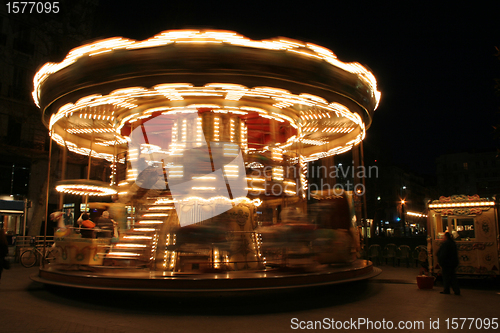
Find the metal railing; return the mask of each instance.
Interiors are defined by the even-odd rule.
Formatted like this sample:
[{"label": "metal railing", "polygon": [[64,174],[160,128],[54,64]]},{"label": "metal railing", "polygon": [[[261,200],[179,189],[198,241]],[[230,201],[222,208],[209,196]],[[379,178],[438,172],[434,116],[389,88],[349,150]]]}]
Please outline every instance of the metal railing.
[{"label": "metal railing", "polygon": [[38,248],[44,247],[51,247],[54,243],[54,236],[15,236],[13,241],[13,245],[15,249],[15,261],[19,263],[20,256],[25,250],[33,248],[34,246]]}]

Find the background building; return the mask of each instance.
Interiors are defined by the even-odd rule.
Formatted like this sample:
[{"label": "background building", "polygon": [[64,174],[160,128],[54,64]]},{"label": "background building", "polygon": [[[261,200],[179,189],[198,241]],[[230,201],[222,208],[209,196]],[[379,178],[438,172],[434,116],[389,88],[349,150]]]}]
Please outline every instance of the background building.
[{"label": "background building", "polygon": [[438,191],[440,196],[447,196],[461,194],[472,195],[477,194],[481,197],[490,197],[500,193],[500,160],[498,160],[496,152],[491,152],[469,153],[459,153],[443,155],[437,158],[437,171]]},{"label": "background building", "polygon": [[427,201],[433,197],[435,192],[432,186],[432,180],[425,177],[406,170],[399,166],[387,165],[381,165],[379,169],[380,176],[376,184],[374,196],[373,197],[376,201],[372,208],[374,225],[379,228],[379,234],[399,236],[411,236],[420,235],[424,233],[426,229],[426,223],[425,214]]},{"label": "background building", "polygon": [[[31,94],[33,87],[33,77],[40,66],[49,61],[60,61],[69,49],[76,47],[92,36],[93,19],[99,0],[69,1],[59,1],[60,9],[65,15],[51,14],[8,14],[6,5],[0,8],[0,67],[2,75],[0,77],[0,200],[25,202],[27,226],[33,225],[30,234],[35,235],[39,233],[41,223],[45,216],[45,200],[48,157],[48,131],[40,120],[40,111],[34,103]],[[0,219],[9,234],[23,234],[24,216],[18,212],[14,213],[0,205]]]}]

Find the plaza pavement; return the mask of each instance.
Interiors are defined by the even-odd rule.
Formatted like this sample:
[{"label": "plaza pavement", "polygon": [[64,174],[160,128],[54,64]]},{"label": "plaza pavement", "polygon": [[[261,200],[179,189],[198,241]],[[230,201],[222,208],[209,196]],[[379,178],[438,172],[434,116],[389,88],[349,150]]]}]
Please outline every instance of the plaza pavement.
[{"label": "plaza pavement", "polygon": [[[0,332],[135,332],[222,332],[299,332],[298,327],[312,327],[318,321],[332,323],[331,319],[342,322],[357,323],[357,318],[363,318],[368,322],[372,322],[373,327],[356,325],[337,331],[348,332],[389,332],[388,321],[397,326],[401,320],[406,325],[424,324],[418,329],[404,329],[403,332],[464,332],[499,331],[471,328],[468,321],[463,329],[447,330],[445,319],[450,318],[500,318],[500,289],[496,281],[461,281],[462,296],[442,295],[439,285],[431,290],[419,290],[416,284],[417,268],[395,267],[388,265],[378,266],[383,270],[380,275],[367,282],[357,282],[291,292],[281,292],[268,295],[247,295],[243,297],[232,297],[220,296],[208,298],[191,297],[183,298],[174,298],[157,293],[123,293],[52,287],[46,287],[29,279],[30,274],[36,273],[38,268],[27,269],[14,263],[10,270],[4,271],[0,286]],[[321,330],[317,323],[316,329],[308,329],[309,332],[329,331],[324,324]],[[386,329],[376,329],[376,325],[385,325]]]}]

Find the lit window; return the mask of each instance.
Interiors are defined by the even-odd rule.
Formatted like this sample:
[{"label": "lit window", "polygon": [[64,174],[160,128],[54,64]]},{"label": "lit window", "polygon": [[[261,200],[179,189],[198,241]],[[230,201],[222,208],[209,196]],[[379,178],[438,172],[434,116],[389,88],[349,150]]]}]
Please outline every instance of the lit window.
[{"label": "lit window", "polygon": [[[455,221],[454,229],[458,232],[459,238],[461,240],[475,239],[474,221],[474,219],[470,218],[458,218]],[[456,237],[456,234],[454,234],[454,237]]]}]

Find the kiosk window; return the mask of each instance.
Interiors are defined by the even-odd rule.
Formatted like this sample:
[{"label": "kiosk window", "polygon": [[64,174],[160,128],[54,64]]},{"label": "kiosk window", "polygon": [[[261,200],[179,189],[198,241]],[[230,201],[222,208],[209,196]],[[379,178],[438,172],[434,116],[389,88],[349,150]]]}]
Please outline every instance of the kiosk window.
[{"label": "kiosk window", "polygon": [[449,231],[448,228],[448,219],[445,215],[443,218],[442,216],[442,226],[441,230],[444,234],[444,232],[448,232]]},{"label": "kiosk window", "polygon": [[471,239],[475,238],[474,221],[474,219],[470,218],[466,218],[460,219],[461,218],[454,220],[456,221],[455,226],[454,226],[459,235],[461,240],[470,239]]},{"label": "kiosk window", "polygon": [[436,239],[442,239],[444,236],[444,232],[449,230],[448,229],[448,220],[447,216],[443,216],[440,214],[436,214],[434,215],[435,221],[434,219],[435,227],[436,231],[435,236]]}]

